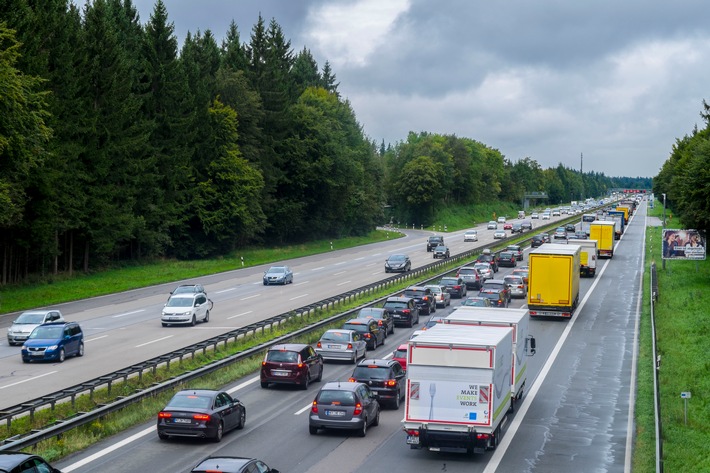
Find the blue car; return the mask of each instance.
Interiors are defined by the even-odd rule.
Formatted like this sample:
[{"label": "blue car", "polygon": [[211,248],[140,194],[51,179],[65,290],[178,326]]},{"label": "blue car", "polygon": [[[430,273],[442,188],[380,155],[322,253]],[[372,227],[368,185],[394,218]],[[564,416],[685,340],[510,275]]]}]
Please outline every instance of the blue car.
[{"label": "blue car", "polygon": [[77,322],[57,322],[43,324],[35,328],[23,345],[21,351],[22,360],[26,363],[33,361],[48,361],[52,360],[62,362],[69,356],[84,356],[84,350],[83,331]]}]

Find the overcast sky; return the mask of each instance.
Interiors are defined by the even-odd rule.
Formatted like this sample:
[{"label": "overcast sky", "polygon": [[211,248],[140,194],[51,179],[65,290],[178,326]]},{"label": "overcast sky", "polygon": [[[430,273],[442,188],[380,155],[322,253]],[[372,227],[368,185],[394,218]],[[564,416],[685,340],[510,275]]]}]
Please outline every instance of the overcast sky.
[{"label": "overcast sky", "polygon": [[[378,143],[405,141],[410,131],[449,134],[475,139],[501,151],[511,162],[530,156],[545,168],[561,164],[579,170],[582,154],[584,171],[602,172],[608,176],[655,176],[668,157],[676,140],[705,125],[700,116],[703,100],[710,101],[710,27],[707,0],[598,0],[593,2],[570,0],[513,0],[493,1],[457,0],[164,0],[180,44],[187,33],[208,30],[221,42],[232,19],[237,24],[243,42],[247,42],[260,13],[267,23],[273,18],[281,26],[295,53],[307,46],[321,67],[330,60],[342,96],[349,100],[367,136]],[[149,20],[155,0],[134,0],[143,24]]]}]

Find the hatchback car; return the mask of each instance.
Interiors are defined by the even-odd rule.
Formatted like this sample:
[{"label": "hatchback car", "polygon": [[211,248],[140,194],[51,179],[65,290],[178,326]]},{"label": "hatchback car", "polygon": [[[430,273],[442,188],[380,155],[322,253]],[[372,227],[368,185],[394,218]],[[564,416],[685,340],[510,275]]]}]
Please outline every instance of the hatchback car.
[{"label": "hatchback car", "polygon": [[476,262],[473,267],[478,271],[481,277],[482,282],[488,279],[493,279],[494,275],[492,268],[490,264],[485,262]]},{"label": "hatchback car", "polygon": [[467,287],[465,281],[460,277],[443,277],[439,282],[440,285],[444,287],[446,291],[450,293],[451,297],[462,298],[467,295]]},{"label": "hatchback car", "polygon": [[210,438],[217,442],[221,441],[224,433],[234,429],[241,429],[245,426],[246,416],[245,406],[237,399],[232,398],[227,392],[203,389],[182,390],[176,393],[162,410],[157,415],[157,432],[160,439],[165,440],[174,437]]},{"label": "hatchback car", "polygon": [[262,461],[257,459],[231,456],[209,456],[198,463],[191,471],[191,473],[279,473],[279,470],[270,467]]},{"label": "hatchback car", "polygon": [[41,457],[33,454],[16,451],[0,451],[0,472],[19,473],[23,473],[27,472],[34,473],[61,473],[61,470],[55,468]]},{"label": "hatchback car", "polygon": [[513,267],[513,268],[517,266],[517,258],[516,254],[511,251],[505,250],[499,254],[499,258],[498,262],[500,267]]},{"label": "hatchback car", "polygon": [[539,219],[539,214],[537,212],[533,212],[530,217],[532,219]]},{"label": "hatchback car", "polygon": [[348,360],[354,364],[357,360],[366,357],[367,343],[358,331],[347,329],[333,329],[325,331],[316,345],[315,350],[324,360]]},{"label": "hatchback car", "polygon": [[523,278],[524,282],[527,286],[528,282],[529,268],[517,268],[513,270],[511,274],[514,275],[520,276]]},{"label": "hatchback car", "polygon": [[507,222],[503,224],[503,229],[506,230],[512,230],[513,226],[513,223],[511,222]]},{"label": "hatchback car", "polygon": [[313,435],[317,434],[319,429],[338,429],[355,430],[359,436],[364,437],[370,425],[375,426],[379,425],[380,413],[380,405],[377,399],[377,394],[364,383],[335,381],[327,383],[321,388],[312,404],[309,420],[309,433]]},{"label": "hatchback car", "polygon": [[531,240],[531,247],[534,248],[538,247],[545,243],[545,238],[541,235],[534,235]]},{"label": "hatchback car", "polygon": [[267,285],[276,284],[284,285],[293,283],[293,272],[289,266],[272,266],[264,273],[263,278],[263,285]]},{"label": "hatchback car", "polygon": [[448,247],[444,245],[439,245],[433,249],[433,257],[434,259],[443,258],[449,258],[450,256],[450,251]]},{"label": "hatchback car", "polygon": [[480,289],[482,283],[482,279],[481,275],[477,269],[473,266],[465,266],[460,268],[457,272],[457,276],[464,280],[464,281],[468,289]]},{"label": "hatchback car", "polygon": [[489,249],[484,249],[482,253],[477,257],[476,262],[486,262],[490,264],[492,269],[494,273],[498,272],[498,256]]},{"label": "hatchback car", "polygon": [[512,225],[511,232],[512,233],[522,233],[524,230],[521,223],[515,223]]},{"label": "hatchback car", "polygon": [[385,332],[374,319],[368,318],[350,319],[343,324],[342,328],[348,330],[354,330],[358,332],[366,343],[368,349],[374,350],[379,346],[385,343]]},{"label": "hatchback car", "polygon": [[486,289],[484,288],[479,291],[479,296],[489,299],[493,307],[508,307],[509,302],[506,296],[506,291],[499,289],[491,289],[493,288]]},{"label": "hatchback car", "polygon": [[492,289],[499,290],[503,291],[507,302],[510,302],[511,297],[510,295],[510,291],[504,280],[498,279],[491,279],[493,280],[486,281],[483,286],[481,290]]},{"label": "hatchback car", "polygon": [[504,251],[509,251],[514,253],[517,261],[522,261],[524,257],[524,253],[522,247],[519,245],[508,245],[505,249]]},{"label": "hatchback car", "polygon": [[198,321],[206,323],[209,322],[211,303],[205,293],[181,293],[170,297],[162,310],[161,319],[162,326],[165,327],[172,325],[189,325],[194,326]]},{"label": "hatchback car", "polygon": [[425,286],[411,286],[406,288],[403,294],[404,297],[408,297],[414,299],[415,303],[418,307],[421,315],[422,314],[428,315],[436,311],[436,303],[430,289]]},{"label": "hatchback car", "polygon": [[472,242],[474,242],[478,241],[478,238],[477,231],[473,230],[469,230],[464,233],[464,242],[474,241]]},{"label": "hatchback car", "polygon": [[366,384],[372,390],[376,392],[378,401],[381,405],[385,403],[398,410],[406,392],[406,374],[399,362],[389,359],[366,359],[359,362],[355,368],[349,380],[351,382],[358,382]]},{"label": "hatchback car", "polygon": [[444,308],[450,305],[451,296],[442,286],[438,285],[426,285],[426,287],[430,289],[435,301],[437,307],[441,307]]},{"label": "hatchback car", "polygon": [[575,224],[569,223],[565,225],[565,230],[569,233],[574,233],[576,230],[576,226],[574,225]]},{"label": "hatchback car", "polygon": [[38,326],[33,331],[23,345],[21,351],[22,361],[26,363],[33,361],[48,361],[55,360],[61,363],[69,356],[75,356],[80,357],[84,355],[84,342],[83,331],[77,322],[53,322]]},{"label": "hatchback car", "polygon": [[565,228],[566,227],[558,227],[555,231],[553,235],[553,239],[567,239],[567,232]]},{"label": "hatchback car", "polygon": [[499,227],[498,226],[496,221],[489,221],[487,225],[487,229],[490,230],[495,230]]},{"label": "hatchback car", "polygon": [[203,285],[199,284],[186,284],[177,286],[174,290],[170,292],[170,296],[171,295],[186,293],[202,293],[206,294],[206,290],[205,290]]},{"label": "hatchback car", "polygon": [[280,344],[271,347],[266,353],[261,367],[260,376],[261,388],[268,388],[270,384],[295,384],[305,390],[311,381],[321,382],[323,371],[323,357],[317,353],[314,348],[307,344]]},{"label": "hatchback car", "polygon": [[392,360],[399,362],[405,372],[406,371],[407,365],[407,355],[408,347],[407,343],[403,343],[398,346],[396,350],[392,354]]},{"label": "hatchback car", "polygon": [[541,217],[541,220],[549,220],[550,218],[550,213],[548,212],[544,212]]},{"label": "hatchback car", "polygon": [[359,310],[356,318],[373,318],[385,332],[385,338],[387,338],[388,334],[394,334],[395,329],[394,320],[391,314],[383,308],[373,307],[366,307]]},{"label": "hatchback car", "polygon": [[414,300],[414,299],[407,297],[389,297],[385,302],[383,306],[393,317],[395,325],[404,325],[410,328],[415,324],[419,324],[419,309]]},{"label": "hatchback car", "polygon": [[529,220],[525,220],[520,223],[522,231],[528,230],[526,231],[528,231],[532,230],[533,226],[531,221]]},{"label": "hatchback car", "polygon": [[521,275],[507,275],[504,277],[504,281],[509,288],[511,297],[522,298],[527,298],[527,286]]},{"label": "hatchback car", "polygon": [[461,303],[460,307],[491,307],[492,305],[489,299],[484,297],[476,296],[469,296]]},{"label": "hatchback car", "polygon": [[385,261],[385,273],[396,272],[407,272],[411,270],[411,262],[409,256],[405,254],[393,254],[388,257]]},{"label": "hatchback car", "polygon": [[9,345],[21,345],[29,336],[36,327],[42,324],[52,322],[63,322],[64,318],[59,310],[54,309],[50,310],[35,310],[23,312],[13,321],[12,325],[8,328],[7,337]]},{"label": "hatchback car", "polygon": [[493,238],[496,239],[502,239],[506,238],[506,234],[505,230],[496,230],[494,233]]},{"label": "hatchback car", "polygon": [[505,216],[501,216],[497,218],[497,223],[506,223],[506,218]]}]

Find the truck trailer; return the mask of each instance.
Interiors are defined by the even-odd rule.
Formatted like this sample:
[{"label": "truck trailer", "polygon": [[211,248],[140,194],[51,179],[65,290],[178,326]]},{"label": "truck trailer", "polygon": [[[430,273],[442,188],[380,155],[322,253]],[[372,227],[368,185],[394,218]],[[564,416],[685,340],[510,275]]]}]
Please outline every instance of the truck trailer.
[{"label": "truck trailer", "polygon": [[530,317],[552,317],[571,318],[578,304],[579,297],[580,264],[581,248],[578,244],[544,244],[529,253],[528,293],[527,300]]},{"label": "truck trailer", "polygon": [[624,212],[618,211],[609,211],[607,215],[607,219],[615,221],[615,239],[619,240],[625,229],[625,225]]},{"label": "truck trailer", "polygon": [[596,240],[589,239],[585,240],[580,239],[578,240],[571,240],[571,244],[580,246],[580,276],[587,277],[594,277],[596,273],[597,249],[598,244]]},{"label": "truck trailer", "polygon": [[480,453],[497,448],[501,435],[501,426],[511,409],[511,378],[513,366],[513,328],[460,326],[448,324],[438,324],[408,342],[407,363],[407,384],[405,402],[405,413],[401,424],[406,434],[406,443],[413,449],[426,449],[433,451]]},{"label": "truck trailer", "polygon": [[513,328],[513,372],[511,378],[511,405],[512,409],[522,399],[526,384],[527,376],[527,357],[535,354],[535,338],[529,334],[529,311],[525,309],[497,308],[461,306],[443,320],[444,324],[471,326]]},{"label": "truck trailer", "polygon": [[613,254],[615,237],[615,223],[612,221],[595,221],[590,226],[590,234],[589,239],[593,240],[597,240],[597,245],[598,257],[603,257],[612,258]]}]

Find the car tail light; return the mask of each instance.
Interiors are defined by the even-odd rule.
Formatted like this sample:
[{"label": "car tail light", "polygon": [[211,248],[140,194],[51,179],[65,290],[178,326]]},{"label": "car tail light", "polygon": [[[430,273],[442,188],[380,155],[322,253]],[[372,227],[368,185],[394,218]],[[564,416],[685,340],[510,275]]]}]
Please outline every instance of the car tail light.
[{"label": "car tail light", "polygon": [[385,384],[386,387],[395,387],[397,383],[397,381],[393,379],[388,379],[390,380],[386,380],[384,384]]},{"label": "car tail light", "polygon": [[378,326],[382,327],[381,326],[383,325],[383,321],[381,320],[378,321]]},{"label": "car tail light", "polygon": [[206,414],[194,414],[193,417],[194,420],[199,421],[204,421],[206,422],[210,420],[210,415]]},{"label": "car tail light", "polygon": [[317,348],[322,348],[322,345],[320,341],[318,341],[317,344]]},{"label": "car tail light", "polygon": [[172,414],[168,412],[164,412],[162,411],[158,413],[158,418],[163,419],[171,418],[172,416]]},{"label": "car tail light", "polygon": [[314,400],[312,405],[311,412],[317,414],[318,412],[317,402]]},{"label": "car tail light", "polygon": [[409,313],[411,312],[410,309],[406,309],[401,312],[405,315],[411,314]]},{"label": "car tail light", "polygon": [[357,380],[355,378],[351,377],[348,380],[348,382],[357,382]]},{"label": "car tail light", "polygon": [[353,347],[352,343],[348,343],[347,349],[353,349]]},{"label": "car tail light", "polygon": [[364,336],[364,338],[369,339],[371,338],[371,334],[369,333],[365,333]]},{"label": "car tail light", "polygon": [[354,410],[353,415],[356,416],[360,415],[362,412],[362,405],[359,403],[357,403]]}]

